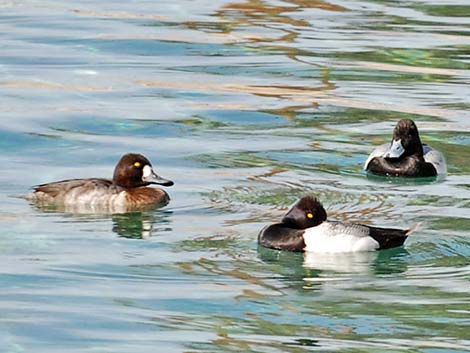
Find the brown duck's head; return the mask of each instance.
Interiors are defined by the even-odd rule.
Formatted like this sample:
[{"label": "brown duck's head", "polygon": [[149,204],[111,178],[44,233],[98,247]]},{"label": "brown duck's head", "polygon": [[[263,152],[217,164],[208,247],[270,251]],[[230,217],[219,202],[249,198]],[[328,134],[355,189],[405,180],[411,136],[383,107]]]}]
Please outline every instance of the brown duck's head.
[{"label": "brown duck's head", "polygon": [[408,156],[416,155],[423,156],[423,149],[418,130],[416,124],[412,120],[408,119],[401,119],[397,124],[393,132],[393,136],[389,150],[384,153],[383,158],[395,159],[399,159]]},{"label": "brown duck's head", "polygon": [[113,178],[113,182],[117,185],[126,188],[132,188],[144,186],[151,184],[157,184],[165,186],[172,186],[174,183],[170,180],[160,177],[155,173],[149,160],[141,154],[130,153],[123,156],[115,167]]}]

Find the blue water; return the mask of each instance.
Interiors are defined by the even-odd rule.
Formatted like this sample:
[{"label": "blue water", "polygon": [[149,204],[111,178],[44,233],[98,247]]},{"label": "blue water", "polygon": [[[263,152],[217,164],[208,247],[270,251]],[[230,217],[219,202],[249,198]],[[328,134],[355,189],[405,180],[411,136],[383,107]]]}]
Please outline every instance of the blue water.
[{"label": "blue water", "polygon": [[[72,4],[55,1],[0,1],[0,142],[2,171],[0,177],[0,352],[313,352],[401,352],[450,353],[470,351],[470,178],[469,157],[470,7],[464,0],[402,1],[182,1],[101,2],[90,0]],[[256,238],[262,226],[280,219],[289,205],[306,192],[315,192],[327,208],[330,218],[403,228],[421,222],[421,227],[402,248],[383,252],[339,256],[283,253],[257,247]],[[68,178],[111,176],[116,161],[127,151],[146,154],[159,174],[174,181],[170,204],[157,210],[116,214],[70,213],[35,207],[17,196],[29,193],[32,185]],[[366,178],[361,167],[372,147],[388,141],[397,119],[410,117],[417,122],[423,140],[440,149],[446,156],[450,174],[443,180],[421,182]]]}]

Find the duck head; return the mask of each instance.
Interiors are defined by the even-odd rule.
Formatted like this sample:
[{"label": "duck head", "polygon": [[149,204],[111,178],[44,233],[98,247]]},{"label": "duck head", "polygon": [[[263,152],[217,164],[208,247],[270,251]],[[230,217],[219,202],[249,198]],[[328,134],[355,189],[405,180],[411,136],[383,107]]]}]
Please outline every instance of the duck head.
[{"label": "duck head", "polygon": [[282,222],[292,228],[299,229],[304,229],[317,226],[327,219],[327,214],[321,203],[313,196],[309,195],[303,197],[291,207],[291,208],[282,219]]},{"label": "duck head", "polygon": [[132,188],[144,186],[151,184],[157,184],[165,186],[172,186],[174,183],[170,180],[160,177],[155,173],[149,160],[144,156],[140,154],[129,153],[123,156],[118,163],[115,168],[113,177],[113,181],[115,184],[125,188]]},{"label": "duck head", "polygon": [[401,119],[397,124],[394,130],[393,135],[392,141],[389,149],[384,153],[383,157],[389,159],[398,159],[404,157],[414,155],[423,156],[423,149],[418,130],[415,124],[412,120],[408,119]]}]

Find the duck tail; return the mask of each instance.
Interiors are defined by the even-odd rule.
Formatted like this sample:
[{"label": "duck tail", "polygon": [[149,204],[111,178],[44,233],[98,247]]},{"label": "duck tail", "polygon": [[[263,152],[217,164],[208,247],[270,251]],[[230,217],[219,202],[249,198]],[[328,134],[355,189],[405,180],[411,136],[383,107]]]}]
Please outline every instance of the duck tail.
[{"label": "duck tail", "polygon": [[421,223],[417,223],[411,227],[406,231],[405,235],[408,236],[413,233],[417,231],[421,226]]}]

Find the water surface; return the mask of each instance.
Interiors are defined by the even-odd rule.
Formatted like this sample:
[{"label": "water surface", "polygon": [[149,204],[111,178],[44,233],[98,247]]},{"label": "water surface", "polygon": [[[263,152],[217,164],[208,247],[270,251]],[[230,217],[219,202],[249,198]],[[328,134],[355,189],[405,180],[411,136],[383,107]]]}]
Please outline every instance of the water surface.
[{"label": "water surface", "polygon": [[[469,96],[470,6],[464,0],[402,1],[183,1],[98,2],[94,0],[71,3],[52,1],[0,1],[0,92],[2,96],[0,131],[2,172],[0,176],[0,287],[0,343],[2,352],[312,352],[469,352],[470,343],[470,216],[470,131]],[[158,173],[175,181],[170,191],[171,204],[158,210],[120,214],[77,214],[37,208],[14,196],[27,193],[32,185],[59,179],[110,175],[117,160],[125,152],[138,152],[150,157]],[[308,191],[318,194],[332,218],[385,226],[406,227],[421,222],[421,229],[408,240],[404,248],[374,253],[333,256],[293,254],[257,248],[256,235],[263,226],[279,219],[291,203]],[[395,122],[402,117],[416,120],[423,140],[441,150],[447,158],[449,173],[445,180],[414,182],[366,178],[361,167],[372,147],[388,141]]]}]

